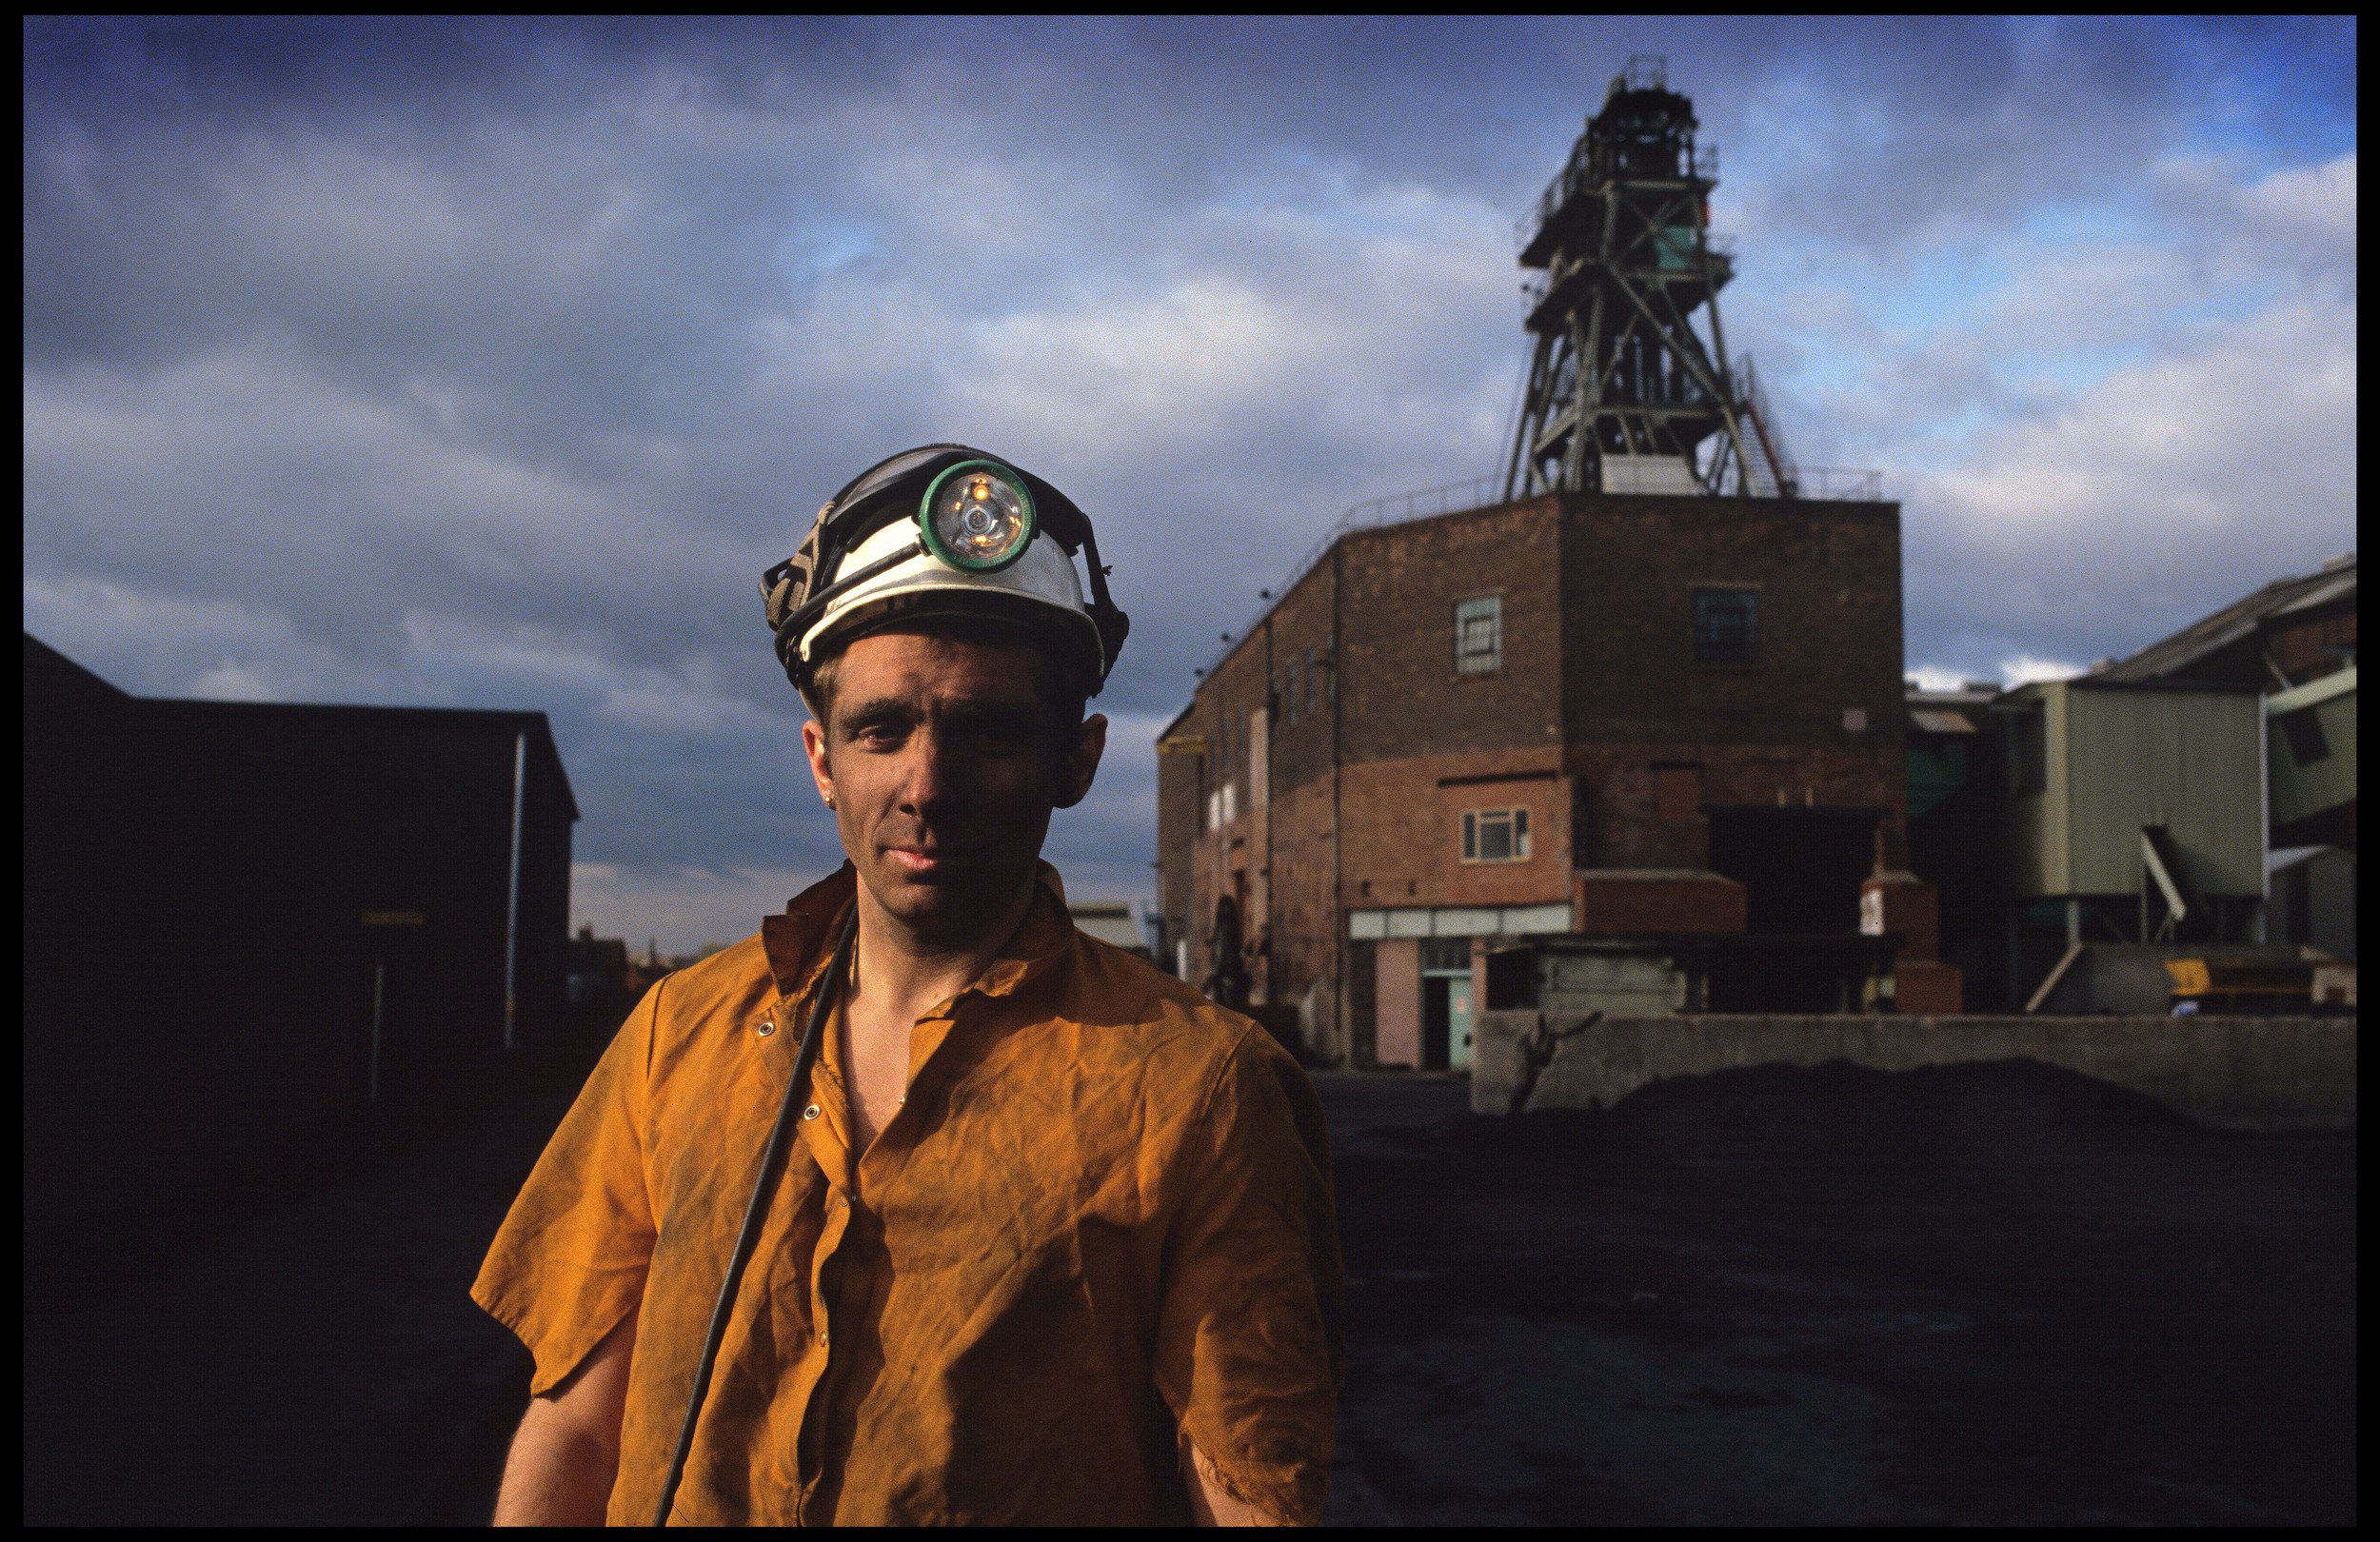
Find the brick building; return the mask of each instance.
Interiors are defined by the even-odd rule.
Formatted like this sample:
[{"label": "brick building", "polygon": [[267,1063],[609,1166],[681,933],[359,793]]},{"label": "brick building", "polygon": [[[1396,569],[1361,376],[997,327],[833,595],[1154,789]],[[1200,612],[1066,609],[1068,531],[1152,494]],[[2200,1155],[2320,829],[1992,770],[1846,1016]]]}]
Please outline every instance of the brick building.
[{"label": "brick building", "polygon": [[1563,493],[1346,533],[1334,542],[1203,677],[1191,703],[1160,737],[1160,901],[1165,961],[1223,996],[1297,1008],[1307,1044],[1321,1058],[1358,1063],[1463,1063],[1444,1036],[1488,984],[1493,953],[1504,940],[1543,934],[1646,939],[1656,950],[1684,939],[1739,939],[1736,999],[1697,1004],[1744,1009],[1794,995],[1791,939],[1857,939],[1861,883],[1903,834],[1899,507],[1884,502]]}]

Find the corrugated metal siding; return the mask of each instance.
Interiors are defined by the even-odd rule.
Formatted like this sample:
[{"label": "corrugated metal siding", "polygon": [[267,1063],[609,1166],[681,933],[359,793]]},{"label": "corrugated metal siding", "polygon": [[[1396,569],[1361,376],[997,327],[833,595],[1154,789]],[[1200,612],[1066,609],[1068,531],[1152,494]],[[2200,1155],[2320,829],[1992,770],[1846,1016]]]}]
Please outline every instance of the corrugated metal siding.
[{"label": "corrugated metal siding", "polygon": [[2271,776],[2272,820],[2281,824],[2315,814],[2357,796],[2356,692],[2350,688],[2295,710],[2312,713],[2329,752],[2326,758],[2303,765],[2297,761],[2282,720],[2288,699],[2276,696],[2271,704],[2275,710],[2268,724]]},{"label": "corrugated metal siding", "polygon": [[2263,893],[2263,797],[2260,762],[2261,704],[2252,694],[2075,689],[2062,682],[2049,686],[2052,788],[2063,790],[2069,815],[2065,860],[2049,863],[2056,893],[2116,894],[2137,892],[2141,880],[2140,831],[2143,824],[2166,824],[2202,892],[2211,896],[2255,896]]}]

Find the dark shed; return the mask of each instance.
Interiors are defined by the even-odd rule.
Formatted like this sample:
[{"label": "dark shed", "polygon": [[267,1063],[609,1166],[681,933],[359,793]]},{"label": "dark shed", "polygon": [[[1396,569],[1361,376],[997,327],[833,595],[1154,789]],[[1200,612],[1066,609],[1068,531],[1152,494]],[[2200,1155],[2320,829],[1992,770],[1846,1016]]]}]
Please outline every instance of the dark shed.
[{"label": "dark shed", "polygon": [[561,1046],[573,797],[544,713],[163,701],[131,698],[30,636],[25,636],[25,1090],[28,1222],[65,1221],[167,1198],[288,1130],[365,1114],[440,1115],[470,1106],[508,1058]]}]

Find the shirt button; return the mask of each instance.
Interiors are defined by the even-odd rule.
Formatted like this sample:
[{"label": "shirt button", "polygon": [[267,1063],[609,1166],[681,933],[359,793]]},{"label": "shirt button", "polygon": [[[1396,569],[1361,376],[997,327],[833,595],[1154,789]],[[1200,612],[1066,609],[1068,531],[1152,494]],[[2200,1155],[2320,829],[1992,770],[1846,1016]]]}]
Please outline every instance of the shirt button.
[{"label": "shirt button", "polygon": [[819,1336],[819,1342],[821,1347],[827,1347],[828,1343],[828,1337],[825,1333],[822,1333]]},{"label": "shirt button", "polygon": [[813,1104],[806,1107],[803,1116],[805,1120],[819,1118],[821,1112],[819,1105]]}]

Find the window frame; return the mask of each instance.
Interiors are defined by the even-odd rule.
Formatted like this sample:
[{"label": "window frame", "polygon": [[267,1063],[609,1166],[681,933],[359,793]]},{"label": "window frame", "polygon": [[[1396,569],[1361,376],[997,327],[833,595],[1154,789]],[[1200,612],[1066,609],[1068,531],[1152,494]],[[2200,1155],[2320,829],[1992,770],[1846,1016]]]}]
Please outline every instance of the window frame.
[{"label": "window frame", "polygon": [[[1760,586],[1753,583],[1710,583],[1694,584],[1690,592],[1690,640],[1692,662],[1696,669],[1757,669],[1760,665],[1759,610]],[[1707,625],[1706,602],[1723,598],[1741,601],[1742,636],[1739,656],[1718,656],[1717,628]]]},{"label": "window frame", "polygon": [[[1500,672],[1502,659],[1502,592],[1462,597],[1454,602],[1454,673],[1458,679]],[[1487,621],[1489,644],[1485,649],[1475,651],[1467,647],[1470,624],[1480,620]]]},{"label": "window frame", "polygon": [[[1462,810],[1458,820],[1459,861],[1465,865],[1509,865],[1532,861],[1531,806],[1525,804],[1494,806]],[[1500,825],[1510,849],[1507,856],[1483,855],[1488,842],[1485,834],[1492,824]]]}]

